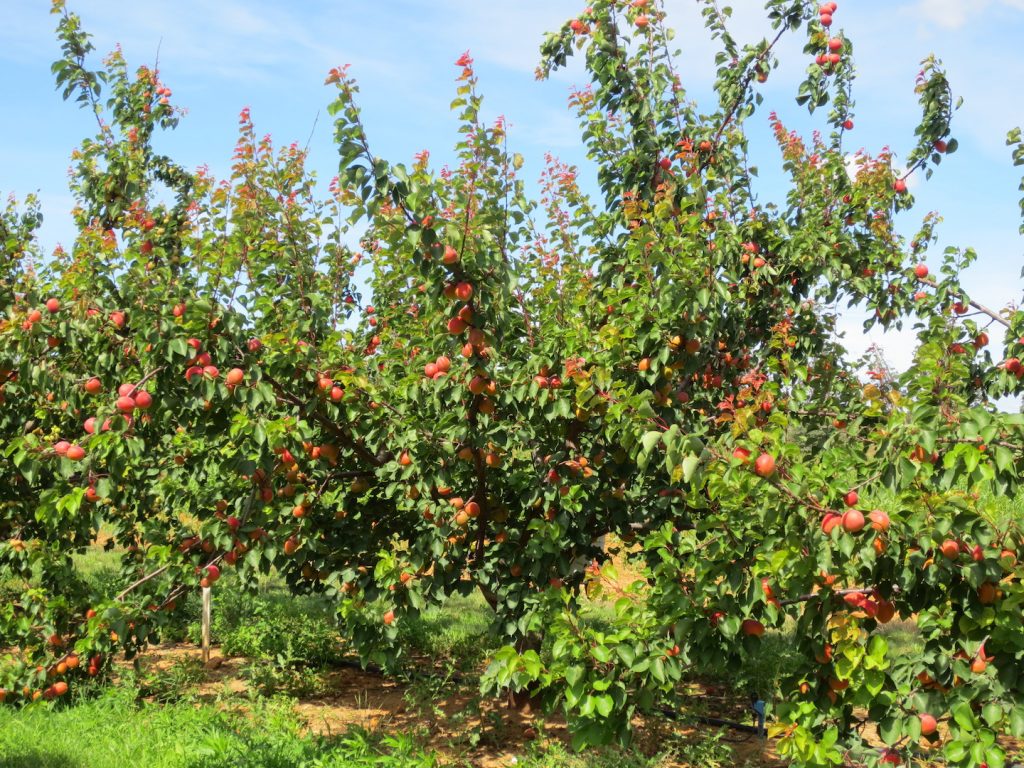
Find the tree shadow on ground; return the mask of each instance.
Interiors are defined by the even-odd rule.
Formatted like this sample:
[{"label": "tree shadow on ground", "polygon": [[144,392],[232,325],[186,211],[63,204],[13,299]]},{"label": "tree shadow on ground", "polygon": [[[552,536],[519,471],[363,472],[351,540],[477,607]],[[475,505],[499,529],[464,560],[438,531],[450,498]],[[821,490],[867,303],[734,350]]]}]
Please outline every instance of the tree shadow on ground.
[{"label": "tree shadow on ground", "polygon": [[0,754],[0,768],[85,768],[85,764],[75,757],[65,753],[42,752],[33,750],[9,754]]}]

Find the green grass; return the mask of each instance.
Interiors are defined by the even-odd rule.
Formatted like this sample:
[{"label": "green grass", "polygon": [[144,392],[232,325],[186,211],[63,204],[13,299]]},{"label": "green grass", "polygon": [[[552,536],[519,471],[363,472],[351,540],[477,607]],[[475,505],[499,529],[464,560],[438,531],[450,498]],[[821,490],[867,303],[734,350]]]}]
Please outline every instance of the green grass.
[{"label": "green grass", "polygon": [[[82,699],[62,709],[40,704],[20,710],[0,707],[0,768],[123,768],[130,765],[151,768],[405,768],[469,767],[469,761],[436,754],[411,736],[400,732],[387,734],[371,733],[357,728],[329,737],[304,734],[293,712],[290,700],[257,698],[225,701],[198,706],[188,702],[162,704],[138,703],[136,689],[124,686],[104,690],[96,699]],[[558,742],[531,742],[524,746],[515,764],[521,768],[658,768],[683,762],[708,768],[729,764],[730,751],[717,734],[689,742],[674,740],[653,758],[630,749],[595,749],[576,755]]]},{"label": "green grass", "polygon": [[380,738],[355,729],[334,739],[303,735],[287,701],[247,701],[248,715],[233,714],[213,706],[197,708],[190,704],[136,705],[134,689],[111,689],[99,698],[59,710],[37,705],[21,711],[0,707],[0,768],[123,768],[130,765],[151,768],[359,768],[373,766],[380,768],[432,768],[438,761],[403,734]]},{"label": "green grass", "polygon": [[[313,596],[291,596],[282,585],[270,584],[253,594],[237,589],[232,575],[228,575],[213,596],[211,629],[212,641],[220,644],[224,655],[244,656],[256,659],[285,659],[294,665],[323,666],[341,659],[344,654],[338,629],[331,605],[326,600]],[[189,625],[187,630],[188,638],[197,643],[200,639],[199,608],[198,599],[194,597],[185,607]]]},{"label": "green grass", "polygon": [[490,653],[502,645],[502,638],[488,632],[494,615],[478,592],[468,597],[452,597],[443,607],[426,610],[421,616],[403,623],[401,641],[415,653],[436,660],[449,663],[452,667],[461,671],[468,671],[483,662]]}]

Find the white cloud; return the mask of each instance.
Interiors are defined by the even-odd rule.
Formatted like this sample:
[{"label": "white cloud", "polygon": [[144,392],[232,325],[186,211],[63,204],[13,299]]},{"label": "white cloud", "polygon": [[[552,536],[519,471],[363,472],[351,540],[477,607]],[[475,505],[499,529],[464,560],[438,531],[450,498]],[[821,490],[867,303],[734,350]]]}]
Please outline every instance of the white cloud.
[{"label": "white cloud", "polygon": [[[972,21],[980,17],[992,4],[993,0],[919,0],[914,7],[915,15],[946,29],[954,30],[962,28]],[[1024,10],[1024,0],[995,0],[995,6],[1003,6],[1014,9]]]}]

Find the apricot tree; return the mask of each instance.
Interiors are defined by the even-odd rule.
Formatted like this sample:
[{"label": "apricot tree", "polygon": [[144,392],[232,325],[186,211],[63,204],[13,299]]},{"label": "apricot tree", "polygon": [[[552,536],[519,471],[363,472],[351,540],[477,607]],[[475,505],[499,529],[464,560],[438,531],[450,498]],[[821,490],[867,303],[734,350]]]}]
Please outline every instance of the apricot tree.
[{"label": "apricot tree", "polygon": [[[0,302],[0,571],[14,598],[0,609],[0,638],[20,651],[0,672],[7,700],[60,697],[78,674],[97,674],[112,652],[135,654],[154,639],[185,593],[235,567],[243,584],[275,568],[293,589],[336,597],[342,628],[367,660],[397,662],[402,620],[453,595],[480,590],[495,611],[493,630],[508,639],[483,676],[487,690],[519,692],[565,712],[579,745],[627,738],[634,714],[680,703],[683,675],[723,667],[748,668],[767,631],[791,631],[803,661],[770,702],[781,753],[800,765],[895,762],[938,743],[951,765],[1003,764],[997,734],[1024,734],[1022,522],[1000,498],[1018,493],[1024,419],[994,404],[1023,390],[1024,312],[988,309],[969,298],[958,279],[975,254],[953,248],[924,266],[938,220],[929,213],[912,239],[900,235],[898,216],[914,207],[905,179],[930,173],[957,145],[948,135],[956,104],[939,61],[926,59],[915,88],[923,114],[899,175],[888,152],[850,158],[843,139],[852,126],[853,43],[835,28],[836,3],[768,0],[774,39],[740,46],[715,2],[703,2],[705,25],[720,47],[714,104],[698,106],[683,91],[664,13],[654,0],[598,1],[543,42],[540,76],[581,54],[593,84],[572,97],[601,190],[596,201],[581,188],[575,169],[550,158],[535,201],[520,177],[524,159],[507,150],[504,122],[483,123],[476,75],[468,53],[457,61],[458,164],[434,170],[425,151],[405,165],[374,156],[345,67],[328,73],[341,171],[322,197],[298,145],[275,149],[243,110],[230,179],[187,170],[154,149],[153,138],[180,118],[169,88],[148,67],[132,72],[116,52],[95,72],[78,18],[56,3],[63,57],[53,66],[59,87],[97,115],[98,132],[73,153],[78,237],[70,250],[43,257],[33,239],[40,217],[32,202],[4,210]],[[752,177],[745,125],[762,114],[758,86],[771,76],[784,35],[803,35],[809,66],[796,98],[824,121],[807,140],[770,115],[789,186],[769,198]],[[866,382],[834,333],[840,303],[870,309],[869,325],[918,328],[915,364],[901,376],[874,369]],[[116,594],[95,594],[72,558],[100,537],[123,554],[123,583]],[[898,615],[916,620],[925,651],[911,658],[892,654],[880,627]],[[604,541],[612,533],[638,581],[623,590]],[[615,615],[603,624],[586,621],[587,594],[608,597]],[[1006,326],[1006,349],[991,354],[986,326]]]}]

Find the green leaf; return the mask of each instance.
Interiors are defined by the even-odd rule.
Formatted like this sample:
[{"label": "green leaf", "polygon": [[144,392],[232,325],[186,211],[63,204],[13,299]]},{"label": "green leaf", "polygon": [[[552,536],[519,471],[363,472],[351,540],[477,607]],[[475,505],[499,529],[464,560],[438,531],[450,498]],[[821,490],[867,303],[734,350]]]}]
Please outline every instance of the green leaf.
[{"label": "green leaf", "polygon": [[657,444],[661,441],[664,434],[662,431],[649,431],[642,437],[641,442],[643,453],[649,454]]},{"label": "green leaf", "polygon": [[967,732],[973,732],[975,728],[976,722],[971,709],[970,702],[960,702],[952,707],[950,711],[954,719],[961,729]]},{"label": "green leaf", "polygon": [[692,480],[700,465],[700,457],[691,454],[685,457],[682,462],[683,480],[688,483]]},{"label": "green leaf", "polygon": [[1002,720],[1004,713],[1002,707],[994,702],[990,702],[983,707],[982,712],[982,716],[986,723],[991,726],[995,726]]}]

